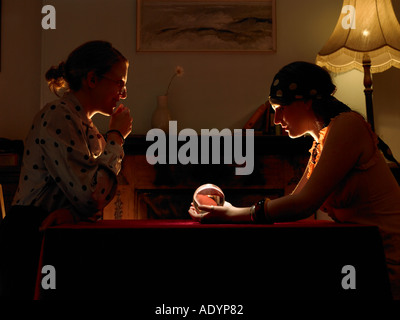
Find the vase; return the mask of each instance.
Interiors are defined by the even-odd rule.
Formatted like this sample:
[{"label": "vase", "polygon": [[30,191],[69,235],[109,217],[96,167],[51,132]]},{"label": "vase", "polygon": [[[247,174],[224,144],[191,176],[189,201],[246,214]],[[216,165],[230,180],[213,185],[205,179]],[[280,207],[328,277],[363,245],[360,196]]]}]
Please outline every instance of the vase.
[{"label": "vase", "polygon": [[165,132],[168,133],[169,127],[169,121],[171,120],[170,113],[168,107],[168,98],[167,94],[162,96],[158,96],[157,99],[157,106],[152,116],[151,124],[152,128],[157,128],[161,129]]}]

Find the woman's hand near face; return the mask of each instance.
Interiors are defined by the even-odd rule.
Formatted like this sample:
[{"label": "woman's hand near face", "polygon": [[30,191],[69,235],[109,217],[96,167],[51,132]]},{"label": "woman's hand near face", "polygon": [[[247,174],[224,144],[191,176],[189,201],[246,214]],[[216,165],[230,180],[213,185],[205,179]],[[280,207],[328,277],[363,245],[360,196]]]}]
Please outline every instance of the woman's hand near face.
[{"label": "woman's hand near face", "polygon": [[122,104],[120,104],[115,110],[111,116],[109,127],[109,130],[118,130],[123,136],[125,138],[131,133],[132,129],[132,124],[133,120],[130,114],[130,110]]}]

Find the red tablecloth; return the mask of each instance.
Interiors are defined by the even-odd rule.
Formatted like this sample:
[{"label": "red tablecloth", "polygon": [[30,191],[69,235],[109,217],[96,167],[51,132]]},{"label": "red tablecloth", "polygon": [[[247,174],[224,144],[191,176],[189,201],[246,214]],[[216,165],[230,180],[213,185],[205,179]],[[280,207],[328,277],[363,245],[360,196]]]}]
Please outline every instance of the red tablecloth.
[{"label": "red tablecloth", "polygon": [[[200,224],[191,220],[120,220],[51,227],[45,233],[43,243],[35,299],[46,299],[202,299],[329,299],[390,298],[390,293],[381,239],[376,227],[318,221],[306,221],[268,225],[234,224]],[[40,282],[46,274],[40,272],[45,265],[53,266],[56,272],[56,289],[44,289]],[[345,289],[341,283],[346,274],[342,270],[345,265],[353,266],[356,273],[356,289]]]},{"label": "red tablecloth", "polygon": [[332,228],[339,228],[354,227],[361,228],[366,227],[370,228],[370,226],[350,224],[346,223],[336,223],[324,220],[303,220],[295,222],[267,224],[247,224],[243,223],[227,224],[207,224],[201,223],[191,220],[183,220],[175,219],[163,220],[102,220],[95,222],[81,222],[77,224],[65,224],[53,227],[51,229],[119,229],[138,229],[149,228],[153,229],[162,228],[184,228],[186,229],[191,228],[202,229],[217,228],[221,229],[242,228],[260,229],[271,228],[289,228],[293,227],[298,228],[321,228],[325,227]]}]

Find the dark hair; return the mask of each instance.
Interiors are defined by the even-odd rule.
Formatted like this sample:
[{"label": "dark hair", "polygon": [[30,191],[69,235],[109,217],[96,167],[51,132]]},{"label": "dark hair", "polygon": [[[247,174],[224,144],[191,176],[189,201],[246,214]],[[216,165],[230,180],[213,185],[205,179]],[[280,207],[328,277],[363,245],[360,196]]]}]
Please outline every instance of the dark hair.
[{"label": "dark hair", "polygon": [[62,89],[77,91],[82,87],[82,80],[90,71],[94,71],[97,76],[101,77],[109,71],[110,71],[114,64],[121,61],[126,62],[128,61],[123,55],[108,42],[104,41],[90,41],[80,46],[70,53],[66,61],[61,62],[58,66],[53,66],[46,72],[45,77],[48,83],[50,90],[57,94]]},{"label": "dark hair", "polygon": [[332,118],[343,112],[352,111],[349,107],[332,96],[336,92],[336,87],[333,83],[330,74],[324,69],[314,64],[302,61],[298,61],[289,64],[282,68],[275,76],[271,85],[269,100],[273,104],[286,105],[290,104],[296,100],[312,100],[312,107],[316,116],[323,122],[324,126],[327,126]]}]

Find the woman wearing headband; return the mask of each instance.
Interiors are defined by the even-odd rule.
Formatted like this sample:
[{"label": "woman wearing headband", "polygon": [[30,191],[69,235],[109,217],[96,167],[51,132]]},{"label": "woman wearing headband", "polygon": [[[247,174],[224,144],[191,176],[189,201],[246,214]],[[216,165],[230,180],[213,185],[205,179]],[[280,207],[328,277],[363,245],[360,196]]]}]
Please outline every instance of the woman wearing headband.
[{"label": "woman wearing headband", "polygon": [[277,73],[272,82],[269,100],[275,111],[275,122],[293,138],[311,135],[314,140],[309,162],[301,179],[292,194],[273,200],[266,198],[249,207],[237,208],[228,203],[221,207],[200,206],[201,210],[209,212],[204,214],[198,214],[193,206],[188,210],[193,219],[205,222],[241,222],[268,223],[294,221],[306,218],[312,215],[319,209],[326,212],[336,222],[347,222],[378,226],[382,235],[392,287],[392,295],[400,299],[400,188],[378,147],[378,138],[364,118],[334,97],[335,87],[328,72],[314,64],[303,62],[294,62],[284,67]]}]

